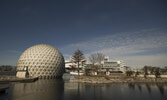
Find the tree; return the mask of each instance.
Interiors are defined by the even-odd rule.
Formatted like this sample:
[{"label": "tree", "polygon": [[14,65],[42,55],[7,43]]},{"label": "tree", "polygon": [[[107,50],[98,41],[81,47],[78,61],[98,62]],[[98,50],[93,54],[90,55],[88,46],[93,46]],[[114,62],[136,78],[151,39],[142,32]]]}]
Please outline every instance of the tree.
[{"label": "tree", "polygon": [[[92,64],[92,68],[98,70],[98,67],[102,68],[101,67],[101,63],[104,59],[105,55],[104,57],[104,54],[100,53],[93,53],[95,54],[91,54],[89,57],[89,60]],[[98,65],[95,65],[96,62]]]},{"label": "tree", "polygon": [[139,71],[138,70],[135,74],[135,78],[136,77],[139,75]]},{"label": "tree", "polygon": [[160,74],[160,69],[161,68],[157,67],[155,69],[155,74],[156,78],[158,78]]},{"label": "tree", "polygon": [[89,57],[89,61],[94,65],[97,61],[97,56],[94,52],[94,54],[91,54]]},{"label": "tree", "polygon": [[126,75],[130,77],[131,76],[133,75],[133,71],[126,71]]},{"label": "tree", "polygon": [[93,55],[92,53],[89,57],[89,61],[92,63],[91,67],[92,71],[96,72],[98,68],[97,67],[99,66],[95,66],[95,63],[97,63],[97,54],[95,52]]},{"label": "tree", "polygon": [[100,71],[101,74],[101,63],[104,59],[105,55],[104,57],[104,54],[100,53],[96,53],[97,55],[97,60],[99,65]]},{"label": "tree", "polygon": [[144,69],[144,78],[145,76],[145,79],[148,74],[148,66],[144,66],[143,71]]},{"label": "tree", "polygon": [[164,69],[165,73],[167,73],[167,66],[164,67],[165,71]]},{"label": "tree", "polygon": [[101,63],[104,59],[105,55],[104,57],[104,54],[100,53],[96,53],[97,55],[97,61],[101,66]]},{"label": "tree", "polygon": [[101,53],[93,53],[95,54],[91,54],[89,57],[89,61],[93,64],[97,63],[100,64],[101,64],[101,63],[104,59],[105,55]]},{"label": "tree", "polygon": [[1,65],[0,67],[0,71],[16,71],[16,66],[6,65]]},{"label": "tree", "polygon": [[85,60],[84,54],[82,53],[83,52],[78,49],[77,52],[76,50],[72,57],[72,61],[77,64],[78,68],[78,77],[79,75],[79,67],[80,63],[84,58]]}]

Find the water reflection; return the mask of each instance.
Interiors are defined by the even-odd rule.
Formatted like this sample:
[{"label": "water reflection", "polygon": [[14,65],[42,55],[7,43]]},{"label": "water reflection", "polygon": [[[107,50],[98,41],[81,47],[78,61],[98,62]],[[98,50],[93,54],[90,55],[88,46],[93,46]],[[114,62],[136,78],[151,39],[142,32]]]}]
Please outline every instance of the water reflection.
[{"label": "water reflection", "polygon": [[135,90],[135,84],[133,83],[129,83],[128,86],[129,88]]},{"label": "water reflection", "polygon": [[137,86],[140,92],[142,92],[142,86],[139,84],[137,84]]},{"label": "water reflection", "polygon": [[[163,95],[167,96],[167,85],[165,84],[160,84],[162,85],[156,84],[142,84],[144,83],[139,84],[135,83],[123,84],[94,84],[76,83],[65,83],[65,91],[63,91],[67,94],[71,94],[69,95],[65,95],[65,100],[72,100],[76,99],[77,100],[109,100],[114,99],[112,100],[129,99],[127,100],[138,99],[138,100],[142,99],[146,100],[146,98],[148,98],[152,100],[157,100],[163,93]],[[167,99],[166,97],[165,98],[161,98],[162,99]]]},{"label": "water reflection", "polygon": [[[9,93],[4,97],[10,100],[121,100],[125,99],[130,100],[159,100],[159,99],[163,100],[167,100],[167,84],[157,84],[131,83],[127,83],[103,84],[97,84],[77,83],[71,83],[67,81],[59,80],[39,80],[33,83],[14,83],[12,88],[11,86]],[[1,100],[1,96],[0,95],[0,100]]]},{"label": "water reflection", "polygon": [[157,84],[157,86],[161,94],[164,95],[164,90],[165,92],[164,88],[164,85],[162,84]]},{"label": "water reflection", "polygon": [[153,84],[149,83],[144,83],[146,84],[142,83],[129,83],[128,85],[129,89],[135,90],[135,87],[138,87],[138,89],[141,93],[142,91],[143,90],[141,89],[146,88],[148,93],[151,94],[152,94],[152,89],[158,89],[160,94],[163,95],[165,94],[165,90],[167,89],[167,84],[163,83],[156,83],[158,84],[152,83]]},{"label": "water reflection", "polygon": [[63,99],[64,89],[64,84],[63,80],[38,80],[37,82],[33,83],[15,83],[13,86],[12,96],[11,99],[14,100],[61,100]]},{"label": "water reflection", "polygon": [[150,84],[145,84],[147,89],[150,94],[151,94],[151,89]]}]

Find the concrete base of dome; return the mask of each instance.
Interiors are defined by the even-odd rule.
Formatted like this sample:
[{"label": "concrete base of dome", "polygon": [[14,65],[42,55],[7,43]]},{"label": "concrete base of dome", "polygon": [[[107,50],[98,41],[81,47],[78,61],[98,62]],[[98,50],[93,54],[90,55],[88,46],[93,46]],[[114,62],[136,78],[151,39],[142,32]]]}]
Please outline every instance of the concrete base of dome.
[{"label": "concrete base of dome", "polygon": [[20,78],[24,78],[28,77],[28,75],[27,71],[18,71],[16,75],[16,77]]}]

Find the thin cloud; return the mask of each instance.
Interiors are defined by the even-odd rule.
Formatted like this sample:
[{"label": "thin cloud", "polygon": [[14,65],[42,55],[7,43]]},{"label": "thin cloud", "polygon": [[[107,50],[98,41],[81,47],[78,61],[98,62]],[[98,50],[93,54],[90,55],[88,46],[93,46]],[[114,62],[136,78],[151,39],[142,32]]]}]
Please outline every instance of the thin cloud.
[{"label": "thin cloud", "polygon": [[156,55],[145,55],[139,56],[141,55],[135,56],[131,56],[123,57],[121,58],[125,60],[123,61],[125,61],[127,65],[138,68],[141,67],[145,66],[146,65],[151,66],[155,66],[162,67],[167,66],[166,60],[167,58],[167,54],[158,54]]},{"label": "thin cloud", "polygon": [[[137,63],[138,59],[144,59],[145,57],[148,59],[153,56],[160,56],[156,54],[161,54],[165,53],[166,54],[167,52],[161,52],[164,51],[160,49],[167,49],[167,34],[164,32],[160,32],[155,30],[157,29],[145,29],[137,32],[125,33],[113,34],[105,36],[100,37],[96,37],[90,40],[72,44],[70,44],[66,46],[61,48],[61,49],[63,52],[74,51],[79,48],[80,49],[85,53],[86,57],[88,57],[91,53],[100,52],[104,53],[106,55],[111,57],[112,58],[118,58],[123,60],[127,57],[133,57],[132,61],[130,62],[136,62],[136,65],[140,65],[138,63],[142,63],[143,62],[139,62]],[[162,60],[165,57],[157,57]],[[158,62],[160,60],[157,60],[157,64]],[[135,66],[135,64],[132,65]],[[145,55],[140,55],[143,54]],[[70,55],[69,53],[68,55]],[[135,58],[136,56],[136,60]],[[155,60],[154,62],[156,62]],[[69,51],[66,51],[67,50]],[[167,60],[167,57],[166,58]],[[150,59],[151,61],[151,58]]]}]

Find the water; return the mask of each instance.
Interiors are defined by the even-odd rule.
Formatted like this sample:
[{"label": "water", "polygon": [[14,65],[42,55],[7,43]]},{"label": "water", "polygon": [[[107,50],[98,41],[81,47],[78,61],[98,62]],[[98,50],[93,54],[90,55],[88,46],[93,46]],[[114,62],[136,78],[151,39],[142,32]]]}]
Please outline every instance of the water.
[{"label": "water", "polygon": [[108,84],[96,84],[76,83],[72,83],[68,82],[65,78],[65,80],[39,80],[35,82],[31,83],[12,83],[10,88],[7,93],[0,94],[0,100],[167,100],[167,84],[141,84],[143,83],[137,84],[120,83]]}]

